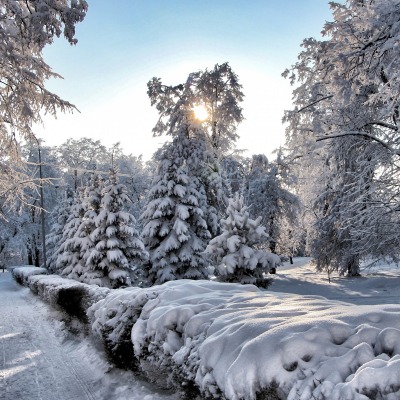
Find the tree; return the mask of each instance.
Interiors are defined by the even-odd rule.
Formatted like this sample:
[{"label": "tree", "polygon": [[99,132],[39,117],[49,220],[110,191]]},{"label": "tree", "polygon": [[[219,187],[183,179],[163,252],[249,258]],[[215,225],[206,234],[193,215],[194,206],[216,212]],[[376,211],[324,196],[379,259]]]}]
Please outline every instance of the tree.
[{"label": "tree", "polygon": [[77,188],[77,187],[87,183],[87,181],[91,174],[89,171],[100,170],[108,170],[109,166],[105,160],[110,160],[108,149],[99,141],[84,137],[79,139],[69,139],[57,148],[61,165],[69,170],[69,174],[65,182],[71,187]]},{"label": "tree", "polygon": [[138,233],[134,227],[135,219],[129,212],[124,211],[125,204],[129,203],[126,186],[118,183],[118,172],[115,168],[110,170],[109,182],[101,192],[98,208],[94,207],[88,208],[91,215],[87,215],[86,232],[82,234],[80,238],[84,271],[80,277],[81,281],[110,287],[129,286],[131,282],[130,274],[147,260],[147,254]]},{"label": "tree", "polygon": [[27,251],[24,219],[19,214],[13,213],[6,213],[2,219],[0,219],[0,264],[4,266],[7,265],[21,265],[21,263],[27,263]]},{"label": "tree", "polygon": [[174,137],[185,123],[196,121],[193,107],[201,105],[207,110],[207,117],[201,121],[197,121],[201,126],[204,133],[205,147],[205,155],[201,173],[201,178],[205,185],[209,204],[218,210],[224,209],[226,205],[226,199],[229,194],[229,187],[225,182],[220,162],[223,155],[227,154],[233,147],[238,137],[236,131],[237,125],[243,120],[242,109],[239,104],[243,101],[242,87],[237,76],[227,62],[221,65],[217,64],[212,70],[198,71],[190,74],[184,83],[173,86],[164,85],[160,78],[153,78],[148,84],[148,94],[151,101],[151,105],[156,107],[160,115],[159,119],[153,130],[153,135],[158,136],[164,134]]},{"label": "tree", "polygon": [[85,212],[84,189],[79,187],[74,193],[74,197],[70,209],[70,213],[63,230],[57,257],[55,264],[57,272],[61,275],[66,276],[69,278],[78,280],[84,270],[81,260],[81,250],[76,241],[75,237],[82,223]]},{"label": "tree", "polygon": [[82,188],[82,211],[83,213],[80,219],[77,223],[76,230],[70,240],[69,243],[70,248],[77,254],[77,262],[69,272],[68,277],[79,280],[86,281],[84,277],[87,271],[86,261],[92,251],[94,246],[94,242],[91,235],[95,228],[96,227],[95,222],[101,210],[102,192],[104,187],[104,183],[102,177],[96,174],[91,174],[87,186]]},{"label": "tree", "polygon": [[[142,156],[133,156],[132,154],[126,155],[121,152],[114,157],[115,164],[120,172],[120,182],[126,186],[131,202],[127,204],[127,209],[132,213],[139,224],[140,224],[140,216],[142,212],[147,194],[150,187],[152,177],[154,174],[154,170],[148,164],[143,161]],[[141,226],[138,224],[139,230],[141,230]]]},{"label": "tree", "polygon": [[223,153],[227,152],[231,149],[238,137],[236,131],[237,125],[243,120],[242,109],[239,104],[243,101],[242,85],[228,63],[216,64],[212,70],[199,71],[190,73],[185,83],[172,86],[167,86],[163,84],[160,78],[154,78],[148,82],[148,94],[152,105],[156,107],[161,116],[153,129],[153,135],[158,136],[165,134],[174,136],[182,122],[191,113],[193,117],[195,105],[203,105],[207,111],[207,116],[202,123],[206,130],[209,145]]},{"label": "tree", "polygon": [[[276,253],[278,248],[282,248],[282,242],[279,247],[280,240],[285,234],[282,227],[286,226],[289,230],[294,229],[299,203],[297,196],[292,192],[287,189],[292,185],[293,177],[288,172],[288,167],[283,159],[281,151],[279,151],[276,161],[270,163],[265,155],[253,155],[251,161],[250,170],[246,178],[246,188],[244,192],[248,203],[251,215],[256,216],[261,216],[261,222],[266,228],[269,238],[269,244],[271,252]],[[281,223],[284,219],[291,225]]]},{"label": "tree", "polygon": [[142,217],[144,224],[142,236],[150,255],[149,262],[145,269],[150,284],[158,284],[177,279],[208,279],[206,259],[203,254],[207,243],[211,236],[205,218],[207,214],[207,201],[204,188],[199,178],[189,173],[190,169],[195,169],[198,162],[197,156],[202,156],[203,152],[201,148],[202,142],[186,136],[185,130],[170,143],[166,143],[158,153],[159,165],[158,170],[149,193],[149,201]]},{"label": "tree", "polygon": [[268,252],[261,250],[256,250],[255,246],[268,240],[268,236],[265,231],[265,227],[261,225],[261,216],[254,220],[249,217],[248,209],[243,203],[243,196],[237,193],[234,198],[230,199],[227,211],[227,218],[221,220],[222,230],[222,234],[211,240],[206,249],[206,253],[213,262],[216,267],[216,274],[220,280],[230,282],[237,282],[245,284],[254,284],[265,287],[269,284],[263,275],[264,272],[269,272],[271,256]]},{"label": "tree", "polygon": [[32,123],[42,123],[41,112],[56,115],[57,110],[62,111],[71,111],[75,109],[73,105],[47,90],[45,86],[46,79],[60,77],[57,73],[53,72],[50,66],[45,63],[42,52],[45,46],[52,43],[55,36],[59,37],[63,33],[69,43],[76,44],[75,33],[75,25],[84,19],[87,9],[87,3],[83,0],[75,0],[71,2],[66,0],[61,0],[56,3],[48,0],[29,0],[25,1],[13,0],[1,0],[0,37],[0,52],[3,61],[0,67],[0,94],[1,98],[0,107],[0,166],[2,178],[0,182],[0,197],[4,198],[7,204],[13,204],[16,197],[24,198],[23,189],[28,186],[34,186],[35,182],[26,175],[18,145],[18,138],[34,138]]},{"label": "tree", "polygon": [[[327,192],[322,202],[316,202],[320,230],[328,241],[334,236],[338,247],[336,254],[345,249],[340,258],[335,260],[333,248],[322,265],[336,264],[341,272],[349,269],[356,274],[359,260],[368,257],[397,256],[400,242],[400,236],[396,227],[399,221],[398,173],[397,158],[400,154],[398,128],[399,85],[397,45],[400,37],[400,11],[395,2],[376,0],[370,2],[350,0],[345,3],[331,3],[334,21],[326,23],[323,32],[327,40],[306,39],[303,43],[304,50],[300,53],[298,62],[283,75],[289,76],[292,83],[299,82],[298,87],[294,91],[294,110],[286,113],[285,118],[289,125],[289,140],[293,150],[296,143],[321,158],[321,166],[326,172],[326,185],[322,190]],[[316,241],[321,249],[320,235],[316,233]],[[316,146],[310,142],[320,141]]]},{"label": "tree", "polygon": [[73,194],[71,190],[67,190],[64,198],[60,200],[59,204],[55,207],[51,214],[53,220],[51,226],[50,232],[46,236],[46,245],[48,254],[47,263],[47,267],[50,272],[55,273],[57,272],[57,259],[59,254],[62,247],[63,239],[63,233],[68,220],[70,216],[71,208],[73,201]]}]

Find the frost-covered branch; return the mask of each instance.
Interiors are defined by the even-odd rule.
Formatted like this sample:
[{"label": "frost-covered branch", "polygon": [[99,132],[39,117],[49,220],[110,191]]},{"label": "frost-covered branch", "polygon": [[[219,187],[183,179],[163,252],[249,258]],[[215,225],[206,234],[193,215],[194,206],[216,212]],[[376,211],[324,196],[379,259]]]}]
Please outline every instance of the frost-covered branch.
[{"label": "frost-covered branch", "polygon": [[372,140],[378,143],[384,147],[388,150],[393,154],[400,156],[400,150],[398,150],[394,149],[382,140],[375,136],[367,133],[365,132],[354,131],[350,131],[348,132],[343,132],[338,134],[334,134],[316,138],[316,142],[318,142],[335,138],[345,137],[348,136],[352,136],[361,137],[367,139]]}]

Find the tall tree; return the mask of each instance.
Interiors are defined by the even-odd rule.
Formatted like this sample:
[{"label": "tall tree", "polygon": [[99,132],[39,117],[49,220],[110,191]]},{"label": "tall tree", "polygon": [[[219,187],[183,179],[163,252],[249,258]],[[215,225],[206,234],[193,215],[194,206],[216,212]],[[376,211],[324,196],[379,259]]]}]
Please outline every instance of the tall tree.
[{"label": "tall tree", "polygon": [[284,219],[288,222],[294,225],[299,205],[298,197],[291,191],[289,191],[292,181],[292,177],[287,170],[288,168],[283,159],[281,152],[279,151],[276,161],[270,163],[265,155],[253,155],[250,165],[250,169],[246,179],[246,188],[244,192],[247,201],[249,205],[249,210],[252,216],[261,216],[261,222],[266,228],[269,238],[269,245],[272,252],[276,254],[280,239],[284,234],[283,227],[291,228],[282,223]]},{"label": "tall tree", "polygon": [[130,202],[125,185],[118,183],[118,170],[111,168],[108,183],[102,191],[98,212],[88,217],[95,225],[86,239],[92,244],[81,248],[85,250],[82,256],[85,266],[85,270],[81,277],[82,282],[96,283],[102,286],[117,287],[131,285],[131,276],[147,259],[147,253],[137,231],[134,226],[136,221],[132,214],[124,210],[126,204]]},{"label": "tall tree", "polygon": [[60,78],[43,59],[43,50],[45,46],[52,43],[55,36],[59,37],[62,33],[70,44],[76,44],[75,33],[75,25],[84,19],[87,9],[87,3],[83,0],[68,1],[62,0],[56,3],[48,0],[29,0],[25,1],[13,0],[2,0],[0,15],[0,52],[3,61],[0,67],[0,78],[2,83],[0,87],[1,102],[0,107],[0,167],[1,171],[0,188],[0,194],[7,204],[13,204],[16,197],[24,197],[23,189],[28,186],[34,186],[35,182],[27,176],[18,146],[18,138],[33,138],[32,123],[42,123],[41,112],[55,115],[57,111],[71,111],[76,107],[45,88],[45,82],[50,78]]},{"label": "tall tree", "polygon": [[63,230],[61,243],[59,249],[57,259],[55,264],[57,272],[64,276],[78,280],[84,269],[81,260],[81,249],[77,242],[75,237],[82,223],[85,212],[84,189],[79,187],[74,193],[74,197],[70,209],[70,213]]},{"label": "tall tree", "polygon": [[198,71],[190,74],[184,83],[173,86],[164,85],[160,78],[153,78],[148,84],[148,93],[152,105],[156,107],[160,115],[159,119],[152,132],[156,136],[166,134],[174,137],[187,121],[195,122],[196,118],[194,110],[198,105],[206,108],[207,116],[200,121],[204,136],[206,147],[206,151],[201,173],[201,178],[205,185],[209,204],[218,209],[223,210],[226,206],[226,199],[229,194],[229,186],[225,182],[220,162],[223,155],[227,154],[233,147],[238,137],[236,131],[237,125],[243,120],[242,109],[240,104],[243,100],[242,88],[237,76],[233,71],[228,63],[214,65],[213,70]]},{"label": "tall tree", "polygon": [[[400,11],[396,2],[381,0],[369,1],[350,0],[345,3],[331,3],[334,21],[326,23],[323,32],[327,40],[306,39],[303,43],[304,50],[300,53],[298,62],[284,74],[294,83],[298,81],[298,86],[294,91],[294,110],[287,112],[285,117],[289,125],[289,141],[293,144],[302,142],[302,147],[322,155],[320,167],[328,173],[325,187],[328,192],[320,206],[321,228],[327,223],[325,230],[344,240],[347,255],[351,255],[351,264],[355,265],[357,259],[368,257],[392,256],[397,258],[400,239],[395,227],[399,220],[398,174],[397,159],[400,154],[398,128],[399,89],[398,68],[399,60],[396,49],[400,38]],[[348,270],[346,266],[342,264],[339,270]],[[311,144],[314,140],[320,141],[320,145]],[[322,204],[329,199],[329,203]]]},{"label": "tall tree", "polygon": [[107,160],[110,159],[108,150],[100,141],[84,137],[79,139],[69,139],[57,148],[61,165],[69,170],[66,181],[67,184],[75,189],[83,184],[87,183],[92,171],[97,170],[107,171],[109,167]]},{"label": "tall tree", "polygon": [[204,187],[199,178],[189,173],[191,169],[196,169],[199,159],[203,156],[202,141],[188,137],[183,129],[180,136],[176,136],[172,142],[165,145],[158,153],[159,167],[149,194],[149,202],[143,214],[144,229],[142,234],[146,247],[150,254],[149,264],[145,267],[149,284],[159,284],[167,281],[186,278],[191,279],[207,279],[206,259],[203,254],[207,243],[211,236],[205,219],[209,212]]},{"label": "tall tree", "polygon": [[70,216],[71,208],[73,201],[73,194],[72,190],[67,190],[65,195],[60,200],[58,205],[54,209],[51,214],[51,227],[50,232],[46,236],[47,256],[47,267],[49,271],[54,273],[57,272],[57,259],[59,254],[62,247],[63,239],[63,235],[64,229],[68,220]]}]

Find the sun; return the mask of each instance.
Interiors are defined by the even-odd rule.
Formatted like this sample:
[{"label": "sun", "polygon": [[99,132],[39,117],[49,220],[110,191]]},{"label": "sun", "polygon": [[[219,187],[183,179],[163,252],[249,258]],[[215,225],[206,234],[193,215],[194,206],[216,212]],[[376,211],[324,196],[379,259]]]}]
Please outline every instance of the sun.
[{"label": "sun", "polygon": [[208,113],[206,108],[202,105],[198,105],[193,107],[193,111],[197,120],[203,121],[207,119],[208,117]]}]

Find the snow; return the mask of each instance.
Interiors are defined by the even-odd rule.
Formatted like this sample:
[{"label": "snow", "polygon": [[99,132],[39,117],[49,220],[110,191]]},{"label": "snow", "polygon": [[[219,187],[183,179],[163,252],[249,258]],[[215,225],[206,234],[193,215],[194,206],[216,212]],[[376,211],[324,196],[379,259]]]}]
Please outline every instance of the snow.
[{"label": "snow", "polygon": [[[290,400],[333,400],[398,399],[400,395],[400,273],[394,265],[362,269],[366,277],[348,278],[332,275],[330,284],[326,274],[316,274],[307,259],[295,259],[293,265],[286,263],[280,266],[269,291],[261,290],[254,286],[210,281],[177,280],[148,288],[130,288],[107,291],[102,298],[90,307],[88,313],[93,333],[102,340],[110,352],[126,352],[125,344],[130,341],[132,345],[132,361],[143,374],[163,388],[180,388],[193,381],[202,395],[222,399],[241,400],[254,400],[258,394],[264,396],[269,395]],[[28,281],[56,279],[49,276],[31,276]]]},{"label": "snow", "polygon": [[77,337],[66,330],[65,316],[56,311],[53,311],[39,299],[31,294],[28,289],[20,286],[12,281],[10,272],[0,273],[0,360],[0,398],[6,400],[30,399],[57,400],[178,400],[178,396],[160,393],[131,372],[118,369],[109,364],[95,342],[88,337],[81,335]]},{"label": "snow", "polygon": [[[339,288],[328,290],[327,276],[313,275],[315,295],[291,294],[273,290],[300,287],[306,282],[307,273],[312,267],[307,264],[300,265],[296,259],[293,268],[286,264],[281,267],[271,290],[262,291],[251,285],[228,284],[206,281],[176,281],[149,288],[114,292],[93,306],[91,310],[98,333],[106,331],[105,326],[121,328],[120,317],[129,314],[132,343],[141,369],[151,375],[156,371],[178,387],[188,380],[193,380],[205,395],[236,400],[243,399],[255,399],[258,392],[271,390],[289,400],[320,399],[372,399],[377,393],[387,399],[396,398],[400,389],[400,305],[396,304],[358,305],[325,298],[320,295],[332,293],[332,297],[340,298]],[[379,287],[387,276],[374,281]],[[357,284],[350,279],[350,292]],[[113,310],[113,318],[109,319],[107,310]],[[358,292],[353,299],[363,299]],[[310,275],[307,288],[312,288]],[[368,294],[370,284],[363,289]],[[392,279],[398,279],[393,271]],[[115,335],[111,340],[119,341]],[[340,281],[339,277],[331,278]]]},{"label": "snow", "polygon": [[28,276],[48,274],[47,273],[47,269],[43,268],[39,268],[34,266],[26,265],[28,266],[15,267],[11,269],[11,272],[14,278],[15,279],[20,283],[24,285],[27,283]]}]

